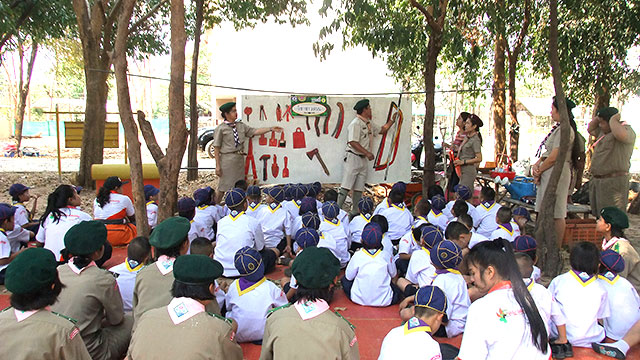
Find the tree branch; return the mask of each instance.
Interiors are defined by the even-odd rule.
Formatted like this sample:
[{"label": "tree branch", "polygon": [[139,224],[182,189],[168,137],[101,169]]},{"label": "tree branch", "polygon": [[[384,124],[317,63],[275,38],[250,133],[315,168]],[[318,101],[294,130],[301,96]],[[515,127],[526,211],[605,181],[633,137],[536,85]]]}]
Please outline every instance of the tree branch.
[{"label": "tree branch", "polygon": [[440,15],[438,18],[437,22],[440,27],[441,30],[445,29],[444,28],[446,15],[446,11],[448,6],[448,0],[440,0],[439,4],[440,8]]},{"label": "tree branch", "polygon": [[[11,37],[15,31],[19,29],[29,16],[35,6],[35,2],[29,2],[29,5],[21,15],[14,26],[0,39],[0,51],[7,42]],[[9,7],[13,8],[17,1]]]},{"label": "tree branch", "polygon": [[142,111],[138,111],[137,116],[140,129],[146,144],[152,156],[157,163],[161,161],[165,156],[161,148],[157,142],[153,129],[149,121],[146,120],[145,115]]},{"label": "tree branch", "polygon": [[90,41],[93,41],[93,33],[92,29],[91,22],[89,15],[88,2],[81,0],[73,0],[73,7],[76,14],[80,36],[81,39],[90,39]]},{"label": "tree branch", "polygon": [[[525,0],[525,9],[523,22],[521,30],[514,46],[513,52],[516,57],[519,54],[521,47],[528,32],[528,28],[530,23],[530,0]],[[508,53],[510,50],[508,47]]]},{"label": "tree branch", "polygon": [[112,26],[118,14],[118,11],[120,6],[122,2],[122,0],[117,0],[115,4],[114,4],[106,18],[105,25],[105,27],[109,27]]},{"label": "tree branch", "polygon": [[429,26],[433,31],[437,32],[441,32],[443,30],[442,29],[433,16],[425,7],[416,0],[410,0],[412,6],[418,9],[425,17]]},{"label": "tree branch", "polygon": [[146,14],[133,24],[129,30],[130,34],[138,30],[138,28],[159,10],[163,4],[164,4],[169,1],[167,0],[162,0],[157,4]]}]

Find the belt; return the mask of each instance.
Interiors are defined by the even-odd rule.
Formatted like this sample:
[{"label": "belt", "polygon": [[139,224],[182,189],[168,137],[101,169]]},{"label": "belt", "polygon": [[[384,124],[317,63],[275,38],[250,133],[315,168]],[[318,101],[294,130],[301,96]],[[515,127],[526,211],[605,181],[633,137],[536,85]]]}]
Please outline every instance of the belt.
[{"label": "belt", "polygon": [[220,154],[223,155],[237,154],[242,155],[247,155],[247,154],[240,150],[238,150],[238,151],[222,153]]},{"label": "belt", "polygon": [[348,150],[346,151],[361,158],[366,158],[366,156],[364,155],[358,154],[350,150]]},{"label": "belt", "polygon": [[121,218],[123,219],[96,219],[106,225],[111,224],[127,224],[128,222],[129,221],[125,218]]},{"label": "belt", "polygon": [[611,178],[616,177],[629,175],[627,171],[618,171],[620,172],[615,172],[603,175],[593,175],[594,178],[598,179]]}]

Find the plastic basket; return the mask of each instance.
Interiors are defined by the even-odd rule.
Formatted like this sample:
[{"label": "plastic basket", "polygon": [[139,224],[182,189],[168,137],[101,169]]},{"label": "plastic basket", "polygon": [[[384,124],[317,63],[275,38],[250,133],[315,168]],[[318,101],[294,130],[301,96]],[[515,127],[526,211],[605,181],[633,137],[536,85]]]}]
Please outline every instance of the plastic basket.
[{"label": "plastic basket", "polygon": [[491,170],[490,175],[491,178],[500,177],[500,179],[506,178],[510,181],[514,180],[515,176],[516,178],[516,173],[512,171],[500,172],[496,171],[492,171]]},{"label": "plastic basket", "polygon": [[596,220],[592,219],[567,219],[562,245],[570,246],[577,242],[585,241],[594,243],[596,246],[600,247],[602,242],[602,234],[596,233]]},{"label": "plastic basket", "polygon": [[510,194],[512,199],[521,200],[525,197],[536,197],[537,188],[533,181],[533,178],[531,178],[520,176],[516,176],[510,184],[504,186]]}]

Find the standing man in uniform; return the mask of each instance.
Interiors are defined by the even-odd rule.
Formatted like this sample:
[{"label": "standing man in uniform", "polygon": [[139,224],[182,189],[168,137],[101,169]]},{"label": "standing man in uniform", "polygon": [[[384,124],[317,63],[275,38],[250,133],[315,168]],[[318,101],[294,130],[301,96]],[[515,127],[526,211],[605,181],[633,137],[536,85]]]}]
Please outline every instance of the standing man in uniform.
[{"label": "standing man in uniform", "polygon": [[358,210],[357,205],[362,195],[366,179],[369,161],[374,160],[374,155],[372,152],[373,140],[374,134],[385,134],[393,124],[390,118],[379,130],[372,122],[372,111],[369,99],[362,99],[356,103],[353,109],[357,112],[357,117],[348,125],[348,137],[345,157],[344,160],[345,164],[342,182],[337,203],[341,208],[350,190],[353,190],[352,199],[352,205],[351,214],[357,214]]},{"label": "standing man in uniform", "polygon": [[282,132],[282,128],[277,126],[271,127],[253,128],[242,122],[236,122],[238,115],[235,102],[229,102],[222,105],[219,109],[225,122],[215,129],[213,141],[214,151],[214,156],[216,160],[216,174],[219,178],[217,193],[216,203],[220,203],[225,192],[233,188],[236,182],[245,178],[244,170],[245,164],[245,141],[250,141],[253,136],[264,134],[271,131]]},{"label": "standing man in uniform", "polygon": [[630,160],[632,155],[636,138],[636,134],[629,124],[620,121],[621,115],[615,107],[607,107],[597,111],[596,116],[588,126],[589,134],[598,138],[594,144],[590,170],[592,177],[590,181],[589,192],[591,209],[594,216],[599,216],[601,209],[610,206],[615,206],[626,212],[628,201],[629,179]]}]

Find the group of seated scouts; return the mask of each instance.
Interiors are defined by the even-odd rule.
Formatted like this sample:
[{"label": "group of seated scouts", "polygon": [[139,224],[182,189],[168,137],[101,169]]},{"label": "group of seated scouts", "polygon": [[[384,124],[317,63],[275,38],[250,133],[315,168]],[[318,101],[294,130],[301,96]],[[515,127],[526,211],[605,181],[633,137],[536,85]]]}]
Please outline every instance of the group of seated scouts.
[{"label": "group of seated scouts", "polygon": [[[136,237],[128,244],[126,261],[106,271],[100,268],[109,242],[109,223],[79,217],[77,189],[65,184],[52,193],[38,233],[47,231],[44,247],[2,251],[0,261],[7,290],[11,292],[11,307],[0,313],[0,333],[13,335],[0,341],[0,353],[14,359],[136,359],[242,359],[241,341],[262,344],[261,359],[295,359],[302,354],[309,359],[359,359],[358,340],[353,326],[337,312],[329,311],[333,293],[338,282],[349,299],[359,305],[382,307],[400,303],[399,326],[391,330],[381,344],[380,359],[412,357],[428,359],[525,359],[572,358],[573,346],[588,347],[613,357],[624,358],[624,336],[640,318],[639,280],[640,258],[622,232],[629,226],[626,214],[617,208],[603,208],[596,227],[604,236],[601,252],[593,243],[579,242],[570,250],[571,270],[553,279],[548,288],[537,283],[541,272],[536,266],[536,240],[525,233],[529,214],[523,207],[511,210],[496,203],[492,188],[481,189],[479,206],[471,205],[471,190],[463,185],[456,188],[456,199],[446,203],[442,189],[434,186],[410,213],[404,203],[406,187],[402,182],[394,185],[387,198],[376,206],[367,196],[358,201],[359,214],[349,215],[336,205],[337,193],[318,184],[230,189],[224,196],[224,206],[215,204],[212,188],[197,189],[193,198],[179,199],[179,215],[154,225],[150,238]],[[7,234],[16,230],[17,207],[0,203],[0,246],[10,245]],[[288,266],[281,287],[265,277],[278,263]],[[438,343],[431,337],[452,337],[462,334],[461,349]],[[158,189],[147,187],[148,212],[158,211],[152,207]],[[25,345],[24,338],[36,336],[38,340]],[[600,343],[606,340],[618,341],[608,345]]]}]

